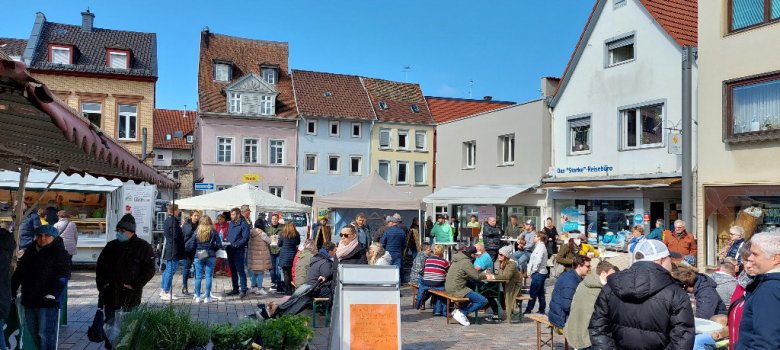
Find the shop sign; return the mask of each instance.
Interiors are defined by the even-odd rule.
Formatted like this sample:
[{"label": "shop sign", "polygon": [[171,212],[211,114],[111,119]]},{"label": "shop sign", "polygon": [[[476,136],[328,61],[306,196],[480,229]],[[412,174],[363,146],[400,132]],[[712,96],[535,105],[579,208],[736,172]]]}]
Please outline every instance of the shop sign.
[{"label": "shop sign", "polygon": [[566,232],[574,230],[579,230],[581,225],[580,220],[584,225],[584,216],[582,216],[580,210],[576,208],[566,208],[561,211],[562,231]]},{"label": "shop sign", "polygon": [[123,185],[124,196],[123,194],[124,201],[123,205],[124,209],[124,214],[132,214],[136,222],[136,233],[140,236],[151,236],[152,220],[154,205],[153,199],[155,198],[155,186],[149,186],[130,184]]},{"label": "shop sign", "polygon": [[247,183],[252,183],[257,182],[261,179],[260,178],[259,174],[254,174],[248,173],[250,174],[243,174],[242,177],[242,182]]},{"label": "shop sign", "polygon": [[590,173],[608,173],[613,171],[615,167],[608,165],[601,165],[597,166],[590,166],[574,167],[556,168],[556,174],[567,174]]},{"label": "shop sign", "polygon": [[643,220],[645,224],[649,223],[650,221],[650,215],[648,214],[644,214],[643,216]]},{"label": "shop sign", "polygon": [[680,133],[670,131],[667,136],[668,141],[669,139],[668,152],[669,154],[682,155],[682,137]]},{"label": "shop sign", "polygon": [[496,207],[494,206],[479,206],[478,209],[478,218],[483,221],[489,217],[495,217],[496,215]]},{"label": "shop sign", "polygon": [[320,208],[319,207],[317,216],[319,220],[320,219],[327,218],[329,211],[329,209],[327,208]]},{"label": "shop sign", "polygon": [[635,214],[634,216],[634,220],[633,220],[635,225],[640,225],[643,223],[644,219],[643,215],[641,214]]}]

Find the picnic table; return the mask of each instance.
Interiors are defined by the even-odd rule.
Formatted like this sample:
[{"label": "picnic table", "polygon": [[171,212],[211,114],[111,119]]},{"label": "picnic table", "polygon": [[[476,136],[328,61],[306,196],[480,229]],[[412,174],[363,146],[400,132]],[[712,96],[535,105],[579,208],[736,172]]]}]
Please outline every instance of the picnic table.
[{"label": "picnic table", "polygon": [[600,253],[599,258],[600,259],[604,261],[607,261],[608,259],[618,257],[620,254],[616,252],[604,251]]},{"label": "picnic table", "polygon": [[[503,292],[503,285],[509,280],[501,279],[485,279],[477,282],[475,288],[475,292],[478,293],[487,298],[496,298],[497,303],[498,307],[498,311],[499,317],[502,310],[501,301],[501,296]],[[480,323],[479,316],[479,309],[475,313],[477,325]]]}]

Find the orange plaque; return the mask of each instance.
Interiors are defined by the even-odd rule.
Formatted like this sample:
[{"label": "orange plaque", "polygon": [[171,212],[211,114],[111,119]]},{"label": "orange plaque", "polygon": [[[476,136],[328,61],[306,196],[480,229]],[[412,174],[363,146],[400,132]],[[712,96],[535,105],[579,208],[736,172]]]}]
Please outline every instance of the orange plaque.
[{"label": "orange plaque", "polygon": [[350,304],[350,349],[355,350],[371,349],[372,350],[394,350],[398,349],[398,309],[396,304]]}]

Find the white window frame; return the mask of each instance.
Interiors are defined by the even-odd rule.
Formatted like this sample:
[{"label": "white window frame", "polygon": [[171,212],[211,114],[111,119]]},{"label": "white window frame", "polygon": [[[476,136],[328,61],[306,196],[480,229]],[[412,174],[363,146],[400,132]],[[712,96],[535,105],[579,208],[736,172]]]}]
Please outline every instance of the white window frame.
[{"label": "white window frame", "polygon": [[[269,154],[268,156],[270,165],[284,165],[286,158],[286,140],[282,139],[269,139]],[[282,153],[281,158],[275,161],[274,148],[279,146],[274,146],[274,142],[281,142],[281,149]]]},{"label": "white window frame", "polygon": [[[330,175],[336,175],[340,174],[341,170],[341,162],[340,160],[341,156],[332,154],[328,156],[328,163],[327,167],[329,176]],[[332,170],[331,167],[331,161],[332,159],[336,159],[336,170]]]},{"label": "white window frame", "polygon": [[[352,176],[358,176],[362,175],[363,166],[362,161],[362,156],[350,156],[349,170],[349,174]],[[354,160],[358,160],[358,168],[357,172],[353,171],[353,164]]]},{"label": "white window frame", "polygon": [[[317,135],[318,120],[307,120],[306,129],[306,134],[309,135]],[[310,131],[310,126],[312,126],[313,124],[313,131]]]},{"label": "white window frame", "polygon": [[191,144],[194,142],[194,136],[192,135],[187,135],[186,138],[186,143]]},{"label": "white window frame", "polygon": [[163,161],[165,159],[164,154],[161,153],[156,155],[156,160],[161,161]]},{"label": "white window frame", "polygon": [[[235,151],[235,137],[221,136],[216,136],[216,163],[226,164],[233,163]],[[229,140],[228,146],[230,146],[230,150],[224,150],[225,154],[229,152],[229,160],[220,160],[220,154],[221,140]]]},{"label": "white window frame", "polygon": [[[50,63],[55,64],[66,64],[68,65],[73,63],[71,61],[72,57],[72,51],[71,53],[72,48],[71,47],[63,46],[53,46],[55,45],[51,46],[51,59]],[[55,51],[65,51],[67,54],[67,62],[59,62],[55,60]]]},{"label": "white window frame", "polygon": [[[231,78],[232,71],[232,67],[230,64],[226,63],[216,62],[218,63],[214,63],[214,81],[221,82],[230,82]],[[220,73],[220,72],[220,67],[224,67],[224,73],[225,75],[223,80]]]},{"label": "white window frame", "polygon": [[[356,138],[361,138],[362,136],[362,123],[358,122],[355,122],[351,123],[351,137]],[[357,133],[354,132],[357,130]]]},{"label": "white window frame", "polygon": [[[138,104],[118,104],[117,107],[118,114],[117,123],[117,139],[122,140],[138,140]],[[121,110],[122,106],[131,106],[135,108],[135,112],[122,112]],[[126,135],[121,135],[119,125],[123,122],[122,118],[126,118],[124,119],[125,127]],[[130,133],[131,127],[135,128],[135,137],[129,137]]]},{"label": "white window frame", "polygon": [[476,165],[476,141],[474,140],[463,142],[463,169],[474,169]]},{"label": "white window frame", "polygon": [[[310,174],[316,174],[318,171],[318,154],[316,153],[305,153],[304,156],[304,161],[303,168],[305,173]],[[311,156],[314,160],[313,164],[314,168],[310,170],[308,167],[308,160]]]},{"label": "white window frame", "polygon": [[[409,135],[409,130],[407,129],[398,129],[397,132],[398,137],[397,138],[397,149],[400,150],[409,150],[409,142],[410,144]],[[402,137],[402,135],[405,141],[405,145],[402,147],[400,144]]]},{"label": "white window frame", "polygon": [[[387,128],[381,128],[379,131],[379,149],[386,150],[391,148],[392,146],[392,136],[391,129]],[[387,144],[385,145],[382,144],[382,135],[383,133],[387,135]]]},{"label": "white window frame", "polygon": [[[100,119],[100,122],[102,125],[103,117],[102,109],[103,105],[101,102],[82,101],[80,104],[81,106],[82,117],[83,116],[89,120],[88,116],[86,115],[87,113],[92,114],[98,114]],[[97,110],[91,109],[85,109],[85,105],[98,105],[98,109]],[[102,126],[99,124],[96,126],[100,127]]]},{"label": "white window frame", "polygon": [[[636,32],[632,32],[608,39],[604,42],[604,60],[605,68],[608,68],[617,66],[635,61],[637,57]],[[633,46],[633,58],[618,62],[613,62],[612,50],[628,46],[629,45]]]},{"label": "white window frame", "polygon": [[[262,67],[261,70],[261,76],[263,80],[270,84],[276,84],[278,81],[277,73],[277,69],[269,67]],[[267,75],[268,72],[270,72],[270,75]]]},{"label": "white window frame", "polygon": [[[499,164],[502,165],[514,165],[515,161],[516,144],[515,133],[500,135],[498,144],[499,148],[499,157],[500,155]],[[506,144],[509,143],[509,145]]]},{"label": "white window frame", "polygon": [[[261,139],[253,137],[245,137],[242,141],[242,159],[243,163],[248,164],[261,164]],[[247,151],[247,146],[249,146],[246,141],[255,141],[254,145],[254,149],[256,160],[254,161],[248,161],[246,153]]]},{"label": "white window frame", "polygon": [[275,114],[274,107],[274,99],[272,95],[261,95],[260,98],[259,104],[260,110],[260,114],[263,115],[273,115]]},{"label": "white window frame", "polygon": [[[423,152],[427,151],[427,131],[423,130],[416,130],[414,133],[415,137],[414,139],[415,145],[415,151],[422,152]],[[422,134],[422,144],[418,143],[418,136]]]},{"label": "white window frame", "polygon": [[[338,121],[329,121],[328,128],[328,132],[329,136],[334,137],[339,137],[340,135],[340,122]],[[335,127],[336,133],[333,133],[333,129],[335,125]]]},{"label": "white window frame", "polygon": [[168,132],[165,136],[165,140],[168,141],[172,140],[172,135],[169,133]]},{"label": "white window frame", "polygon": [[384,164],[387,168],[387,176],[385,180],[389,183],[391,183],[391,181],[393,174],[391,164],[391,162],[387,160],[379,160],[378,163],[377,169],[377,173],[381,176],[381,169]]},{"label": "white window frame", "polygon": [[[414,184],[417,185],[427,185],[427,163],[425,162],[414,162]],[[422,181],[417,181],[418,167],[419,166],[423,167],[422,168]]]},{"label": "white window frame", "polygon": [[180,176],[180,171],[178,170],[172,170],[171,175],[173,179],[177,179],[178,180]]},{"label": "white window frame", "polygon": [[[129,65],[129,56],[127,52],[115,51],[110,51],[108,52],[109,56],[109,68],[118,69],[128,69]],[[123,56],[124,61],[122,65],[120,66],[114,66],[114,56]]]},{"label": "white window frame", "polygon": [[[396,176],[395,180],[396,184],[402,185],[409,184],[409,177],[410,173],[409,168],[409,162],[407,161],[396,161]],[[400,176],[401,172],[400,170],[402,165],[403,166],[405,167],[404,175],[405,173],[405,179],[401,180],[401,179],[397,177]]]},{"label": "white window frame", "polygon": [[268,188],[268,192],[271,194],[276,196],[280,198],[283,198],[284,192],[284,186],[269,186]]},{"label": "white window frame", "polygon": [[[664,147],[665,143],[665,132],[664,127],[666,124],[666,115],[667,113],[665,100],[656,100],[651,102],[619,107],[618,112],[619,120],[620,150],[632,150]],[[661,111],[661,124],[660,129],[661,141],[656,143],[646,144],[642,144],[642,127],[640,110],[643,108],[656,107],[660,105]],[[628,121],[626,111],[635,110],[635,118],[637,118],[635,134],[636,140],[636,146],[628,146],[628,142],[627,125]]]},{"label": "white window frame", "polygon": [[[567,118],[567,154],[573,156],[577,155],[590,154],[593,149],[593,133],[594,131],[591,114],[581,114],[579,115],[571,116]],[[576,151],[573,150],[575,133],[573,133],[572,128],[577,127],[585,126],[586,122],[589,128],[587,144],[588,146],[588,150]]]},{"label": "white window frame", "polygon": [[241,93],[233,92],[229,92],[228,94],[229,110],[230,113],[238,114],[242,113],[242,97]]}]

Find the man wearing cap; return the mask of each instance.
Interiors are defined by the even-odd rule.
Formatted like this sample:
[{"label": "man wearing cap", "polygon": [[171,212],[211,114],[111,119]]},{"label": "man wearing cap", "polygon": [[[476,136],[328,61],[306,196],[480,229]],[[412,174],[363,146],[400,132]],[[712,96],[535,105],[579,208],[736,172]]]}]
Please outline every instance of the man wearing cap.
[{"label": "man wearing cap", "polygon": [[452,312],[452,317],[462,325],[466,326],[470,325],[467,315],[482,308],[489,302],[485,297],[475,292],[468,287],[469,282],[482,280],[487,278],[491,280],[493,275],[481,274],[473,267],[472,262],[476,255],[477,249],[473,246],[469,246],[453,255],[452,259],[452,263],[447,273],[445,284],[445,290],[452,297],[469,299],[469,303],[465,307],[461,303],[461,309],[457,309]]},{"label": "man wearing cap", "polygon": [[58,231],[52,225],[43,225],[36,228],[34,242],[25,252],[12,276],[11,293],[14,297],[21,285],[21,303],[25,308],[25,326],[29,331],[37,348],[41,350],[56,349],[57,331],[60,301],[70,273],[69,257]]},{"label": "man wearing cap", "polygon": [[746,263],[752,264],[752,272],[757,275],[755,279],[746,289],[748,296],[745,302],[739,330],[739,335],[735,349],[739,350],[758,349],[776,349],[780,343],[780,323],[778,323],[777,311],[780,307],[780,234],[763,232],[751,236],[750,254]]},{"label": "man wearing cap", "polygon": [[634,257],[636,262],[628,269],[614,274],[608,279],[597,299],[589,325],[589,331],[592,349],[638,348],[647,349],[692,349],[694,342],[694,317],[690,299],[679,283],[671,277],[672,259],[680,256],[670,252],[662,242],[655,240],[644,240],[635,246]]},{"label": "man wearing cap", "polygon": [[106,323],[112,319],[116,310],[128,311],[140,305],[144,286],[148,283],[155,274],[155,256],[152,246],[146,241],[136,235],[136,223],[134,217],[130,214],[125,214],[116,225],[116,239],[109,242],[102,251],[98,258],[96,268],[96,280],[99,293],[98,302],[99,306],[105,306]]},{"label": "man wearing cap", "polygon": [[534,250],[535,246],[535,240],[536,234],[534,221],[530,219],[524,222],[524,231],[520,234],[520,238],[526,243],[521,249],[514,253],[514,257],[521,271],[525,271],[530,257]]},{"label": "man wearing cap", "polygon": [[398,268],[399,268],[399,274],[403,263],[402,255],[406,244],[406,235],[403,230],[403,229],[398,226],[399,222],[399,219],[393,216],[387,216],[386,219],[387,227],[379,241],[387,252],[389,252],[392,258],[392,264]]},{"label": "man wearing cap", "polygon": [[483,228],[483,241],[487,252],[495,263],[498,254],[498,250],[502,247],[502,243],[501,239],[502,235],[501,231],[496,225],[496,217],[489,217],[486,222]]},{"label": "man wearing cap", "polygon": [[453,242],[452,227],[446,223],[446,218],[442,215],[438,215],[436,224],[432,227],[432,233],[434,237],[434,243],[449,243]]}]

